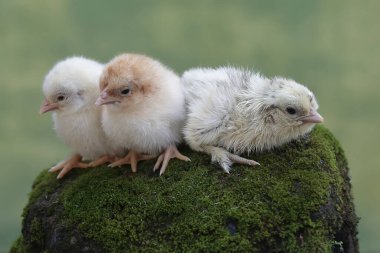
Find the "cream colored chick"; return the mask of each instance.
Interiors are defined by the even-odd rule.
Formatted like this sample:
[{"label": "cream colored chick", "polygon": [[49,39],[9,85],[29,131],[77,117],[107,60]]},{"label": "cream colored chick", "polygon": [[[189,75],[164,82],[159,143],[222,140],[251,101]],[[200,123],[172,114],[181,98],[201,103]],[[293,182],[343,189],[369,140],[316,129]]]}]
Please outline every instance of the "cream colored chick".
[{"label": "cream colored chick", "polygon": [[252,71],[229,67],[223,67],[218,69],[202,68],[192,69],[184,73],[182,79],[185,88],[186,100],[188,112],[187,119],[184,130],[185,139],[192,149],[210,154],[213,162],[217,163],[229,174],[231,164],[236,163],[251,165],[258,165],[256,161],[246,159],[237,155],[253,151],[260,151],[272,149],[299,137],[311,131],[315,124],[323,122],[323,118],[317,113],[318,105],[313,93],[304,86],[292,80],[279,77],[270,79]]},{"label": "cream colored chick", "polygon": [[51,168],[50,172],[60,171],[57,178],[61,178],[73,168],[88,168],[87,164],[82,163],[82,158],[91,160],[96,159],[111,152],[106,144],[106,138],[101,126],[101,108],[94,105],[99,93],[98,82],[103,69],[103,65],[91,60],[80,57],[72,57],[57,63],[49,72],[46,76],[43,85],[43,92],[45,96],[45,101],[41,106],[40,113],[53,112],[52,116],[55,130],[60,139],[70,148],[73,153],[71,157]]},{"label": "cream colored chick", "polygon": [[181,131],[185,120],[185,107],[184,92],[178,76],[159,62],[146,56],[135,54],[124,54],[114,58],[104,68],[100,81],[101,94],[96,104],[104,106],[102,121],[103,128],[107,136],[115,147],[130,150],[127,156],[111,164],[110,167],[119,166],[123,164],[130,164],[133,172],[137,172],[137,161],[151,159],[161,153],[154,167],[154,171],[160,167],[160,175],[164,172],[170,159],[175,157],[181,160],[190,161],[187,157],[179,153],[176,146],[182,139]]}]

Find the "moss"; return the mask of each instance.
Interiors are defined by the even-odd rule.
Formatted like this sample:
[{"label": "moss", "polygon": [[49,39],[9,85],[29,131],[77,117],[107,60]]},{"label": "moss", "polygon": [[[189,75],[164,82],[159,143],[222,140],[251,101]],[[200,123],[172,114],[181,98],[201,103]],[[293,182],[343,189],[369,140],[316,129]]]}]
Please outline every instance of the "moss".
[{"label": "moss", "polygon": [[44,244],[44,230],[41,221],[36,217],[34,217],[31,223],[30,229],[30,233],[31,237],[27,246],[27,248],[26,246],[28,252],[30,251],[29,248],[43,248]]},{"label": "moss", "polygon": [[[210,158],[206,155],[194,152],[183,146],[180,150],[192,159],[192,163],[172,160],[166,173],[160,177],[152,172],[153,161],[140,162],[138,173],[132,174],[128,166],[117,169],[101,167],[90,170],[77,170],[61,181],[54,180],[45,170],[35,181],[29,204],[24,213],[24,217],[30,215],[33,206],[45,195],[57,194],[56,204],[45,212],[52,214],[60,207],[57,221],[70,235],[72,228],[84,238],[96,244],[88,246],[94,251],[98,246],[108,252],[134,252],[138,251],[157,252],[188,251],[227,252],[330,252],[335,249],[336,241],[341,241],[336,237],[345,225],[353,236],[354,245],[357,250],[356,231],[356,218],[351,199],[347,165],[342,149],[328,130],[319,126],[308,136],[272,151],[260,154],[255,154],[251,157],[262,163],[260,167],[235,166],[229,176],[219,168],[210,164]],[[45,243],[39,250],[44,250],[49,247]],[[23,243],[29,245],[34,241],[30,239]],[[42,236],[38,232],[35,236],[40,240]]]},{"label": "moss", "polygon": [[53,174],[49,173],[40,173],[34,181],[32,185],[32,190],[30,194],[29,195],[29,199],[28,203],[24,209],[23,214],[24,218],[29,209],[31,204],[33,204],[36,200],[42,196],[46,196],[55,191],[60,183]]},{"label": "moss", "polygon": [[27,253],[27,249],[25,248],[26,246],[23,240],[23,238],[21,235],[13,244],[11,247],[10,252],[11,253]]}]

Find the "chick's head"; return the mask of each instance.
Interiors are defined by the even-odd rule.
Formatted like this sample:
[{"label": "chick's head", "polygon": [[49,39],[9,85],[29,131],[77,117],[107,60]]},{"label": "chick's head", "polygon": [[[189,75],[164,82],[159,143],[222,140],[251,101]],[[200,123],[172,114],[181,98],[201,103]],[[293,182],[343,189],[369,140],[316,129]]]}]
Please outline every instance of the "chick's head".
[{"label": "chick's head", "polygon": [[286,128],[294,130],[297,128],[299,132],[306,132],[317,123],[323,122],[323,117],[317,112],[318,104],[313,93],[303,85],[299,84],[292,80],[278,77],[271,80],[270,87],[265,99],[268,109],[266,113],[265,119],[280,128]]},{"label": "chick's head", "polygon": [[[45,97],[45,101],[40,108],[40,113],[45,113],[49,111],[53,111],[60,114],[70,113],[74,113],[83,108],[86,103],[88,98],[87,94],[91,87],[90,86],[94,83],[92,73],[101,69],[101,65],[92,61],[79,57],[72,57],[56,64],[49,72],[46,76],[43,85],[43,93]],[[95,64],[88,69],[83,65],[88,63]]]},{"label": "chick's head", "polygon": [[135,57],[133,55],[125,54],[115,58],[111,62],[106,65],[100,78],[99,86],[101,92],[100,96],[96,102],[97,105],[109,105],[109,108],[116,110],[121,110],[125,108],[131,110],[137,108],[150,96],[154,89],[153,83],[154,83],[149,64],[143,56]]}]

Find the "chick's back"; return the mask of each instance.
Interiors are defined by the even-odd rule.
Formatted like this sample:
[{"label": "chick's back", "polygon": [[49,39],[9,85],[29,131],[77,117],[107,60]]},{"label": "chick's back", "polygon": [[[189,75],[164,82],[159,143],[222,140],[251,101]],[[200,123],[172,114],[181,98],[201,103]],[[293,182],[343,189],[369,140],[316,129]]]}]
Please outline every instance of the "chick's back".
[{"label": "chick's back", "polygon": [[184,132],[186,140],[192,148],[201,151],[198,147],[205,143],[212,145],[217,145],[223,135],[228,133],[228,127],[231,123],[231,119],[234,115],[237,102],[237,92],[245,87],[245,80],[249,80],[247,73],[233,68],[224,67],[219,69],[205,68],[197,68],[186,71],[181,78],[185,90],[186,104],[187,110],[189,114]]}]

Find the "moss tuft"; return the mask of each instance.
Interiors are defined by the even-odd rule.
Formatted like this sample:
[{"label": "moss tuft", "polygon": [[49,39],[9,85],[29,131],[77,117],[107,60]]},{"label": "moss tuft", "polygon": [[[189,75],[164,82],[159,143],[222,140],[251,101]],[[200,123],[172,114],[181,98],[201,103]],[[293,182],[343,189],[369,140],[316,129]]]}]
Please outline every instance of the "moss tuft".
[{"label": "moss tuft", "polygon": [[10,252],[11,253],[27,253],[26,244],[24,243],[23,238],[21,235],[13,244],[11,247]]},{"label": "moss tuft", "polygon": [[32,244],[36,246],[37,247],[43,247],[44,241],[43,242],[44,237],[44,233],[42,224],[40,220],[36,217],[34,217],[31,223],[31,230],[30,232],[32,236],[30,242]]},{"label": "moss tuft", "polygon": [[[210,158],[206,155],[194,152],[184,145],[180,150],[192,159],[191,163],[172,160],[166,173],[161,177],[152,172],[153,161],[140,162],[138,173],[132,174],[128,166],[117,169],[111,169],[104,166],[89,170],[74,170],[68,177],[61,181],[54,180],[52,175],[45,171],[37,178],[34,184],[29,203],[24,212],[23,240],[16,241],[14,248],[28,248],[41,251],[45,250],[53,251],[52,236],[40,231],[50,231],[52,226],[61,228],[65,236],[61,238],[60,245],[66,245],[64,251],[72,251],[70,243],[92,252],[134,252],[138,251],[157,252],[190,251],[227,252],[330,252],[336,249],[336,242],[340,241],[345,251],[350,243],[354,252],[358,250],[356,236],[356,226],[357,220],[351,199],[347,163],[341,148],[336,140],[326,128],[318,126],[310,135],[270,152],[252,155],[253,158],[261,163],[261,167],[234,166],[231,174],[227,175],[219,168],[210,164]],[[44,197],[50,199],[49,204],[44,204],[48,218],[40,212],[35,211]],[[53,216],[54,224],[45,222]],[[351,239],[340,239],[350,233]]]}]

